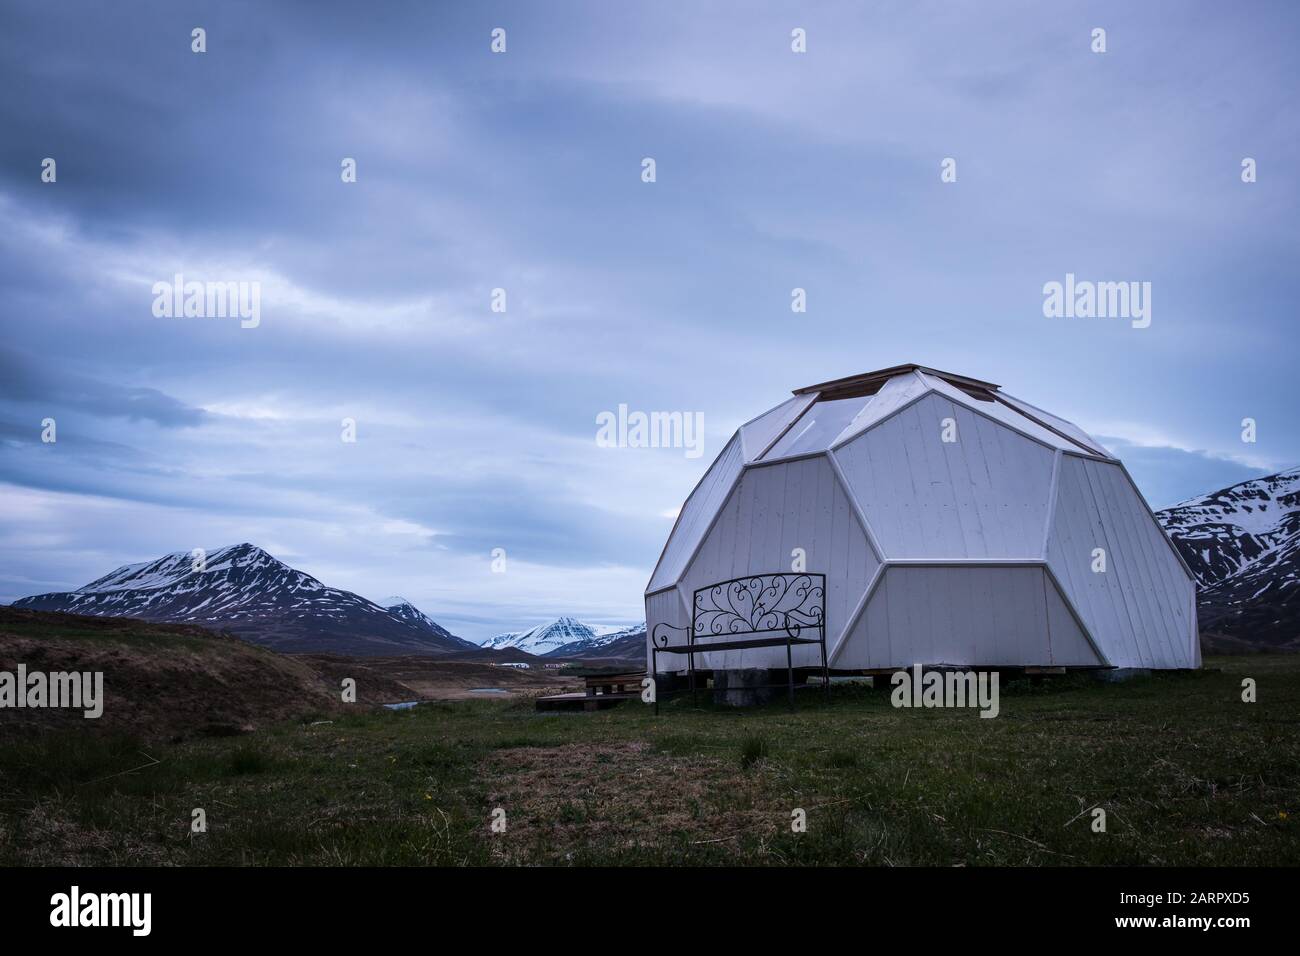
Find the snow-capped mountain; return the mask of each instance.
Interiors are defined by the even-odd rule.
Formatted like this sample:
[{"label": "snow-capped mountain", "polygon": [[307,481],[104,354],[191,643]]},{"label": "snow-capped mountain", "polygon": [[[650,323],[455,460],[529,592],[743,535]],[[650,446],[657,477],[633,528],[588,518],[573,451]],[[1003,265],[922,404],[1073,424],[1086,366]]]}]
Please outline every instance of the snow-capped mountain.
[{"label": "snow-capped mountain", "polygon": [[1249,481],[1158,511],[1157,516],[1198,580],[1198,609],[1203,637],[1218,638],[1224,648],[1242,644],[1300,649],[1300,468]]},{"label": "snow-capped mountain", "polygon": [[[538,625],[527,631],[503,633],[481,645],[488,649],[515,649],[539,656],[572,656],[602,647],[626,635],[631,629],[589,625],[569,617],[561,617],[554,621]],[[644,623],[639,628],[644,633]]]},{"label": "snow-capped mountain", "polygon": [[561,617],[554,621],[538,625],[527,631],[502,633],[481,645],[488,649],[514,648],[539,656],[563,646],[576,642],[596,638],[596,632],[592,627],[569,617]]},{"label": "snow-capped mountain", "polygon": [[193,623],[229,631],[249,641],[287,652],[320,651],[359,655],[443,653],[475,647],[428,620],[428,625],[409,617],[403,608],[396,614],[356,594],[323,585],[320,581],[283,563],[260,548],[246,543],[209,551],[197,565],[191,552],[177,552],[149,562],[124,566],[74,591],[45,594],[22,599],[13,606],[100,616],[124,616],[156,621]]},{"label": "snow-capped mountain", "polygon": [[543,656],[569,658],[637,660],[644,659],[646,651],[646,623],[621,628],[603,628],[594,638],[575,642],[548,652]]},{"label": "snow-capped mountain", "polygon": [[452,634],[426,614],[418,609],[408,600],[399,596],[392,596],[376,602],[392,616],[416,627],[427,630],[440,637],[456,641],[462,649],[475,649],[480,646]]}]

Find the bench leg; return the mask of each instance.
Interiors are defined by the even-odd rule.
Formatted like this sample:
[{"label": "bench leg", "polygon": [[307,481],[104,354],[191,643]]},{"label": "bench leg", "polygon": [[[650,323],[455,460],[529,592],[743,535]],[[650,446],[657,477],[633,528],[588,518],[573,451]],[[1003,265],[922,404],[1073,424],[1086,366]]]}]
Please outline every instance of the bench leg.
[{"label": "bench leg", "polygon": [[788,695],[789,705],[793,711],[795,704],[792,659],[792,645],[787,637],[787,667],[788,689]]},{"label": "bench leg", "polygon": [[652,685],[654,696],[654,712],[656,717],[659,716],[659,697],[657,679],[657,658],[658,648],[652,648]]},{"label": "bench leg", "polygon": [[829,674],[825,640],[825,632],[824,627],[820,629],[822,668],[823,673],[824,693],[826,700],[830,698]]}]

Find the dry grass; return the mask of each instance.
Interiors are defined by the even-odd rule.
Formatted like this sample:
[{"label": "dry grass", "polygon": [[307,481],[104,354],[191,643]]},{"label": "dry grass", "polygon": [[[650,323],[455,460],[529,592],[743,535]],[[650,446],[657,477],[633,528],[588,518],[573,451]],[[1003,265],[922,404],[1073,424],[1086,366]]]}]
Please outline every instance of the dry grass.
[{"label": "dry grass", "polygon": [[13,671],[21,661],[31,671],[103,672],[105,699],[102,718],[86,721],[80,711],[47,708],[4,711],[0,734],[46,731],[61,728],[84,734],[130,733],[146,739],[164,740],[196,735],[245,733],[308,713],[337,711],[340,694],[305,663],[199,627],[0,608],[0,670]]},{"label": "dry grass", "polygon": [[[491,839],[493,861],[512,864],[596,861],[612,850],[660,853],[727,840],[740,834],[750,837],[773,833],[790,813],[773,780],[758,767],[744,772],[737,761],[702,755],[683,757],[659,752],[643,741],[629,743],[523,748],[496,751],[480,765],[479,776],[488,784],[488,804],[507,809],[507,830]],[[725,821],[726,833],[719,833],[719,821]]]}]

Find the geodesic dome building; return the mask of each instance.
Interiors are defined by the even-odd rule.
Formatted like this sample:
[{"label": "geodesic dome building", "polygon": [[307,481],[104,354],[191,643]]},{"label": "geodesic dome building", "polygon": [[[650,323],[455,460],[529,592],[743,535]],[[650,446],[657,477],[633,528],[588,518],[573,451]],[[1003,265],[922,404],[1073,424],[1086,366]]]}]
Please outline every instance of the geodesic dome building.
[{"label": "geodesic dome building", "polygon": [[[1199,668],[1194,579],[1118,459],[1078,427],[1002,392],[998,385],[917,365],[904,365],[797,389],[790,399],[740,427],[685,502],[645,592],[648,659],[657,632],[705,644],[727,637],[698,623],[704,595],[753,578],[760,612],[768,575],[817,574],[829,667],[833,670],[880,670],[921,665],[1066,668]],[[694,666],[717,669],[786,668],[786,647],[761,647],[703,653]],[[821,648],[795,647],[795,667],[820,667]],[[658,671],[685,670],[684,658],[666,667],[661,656]]]}]

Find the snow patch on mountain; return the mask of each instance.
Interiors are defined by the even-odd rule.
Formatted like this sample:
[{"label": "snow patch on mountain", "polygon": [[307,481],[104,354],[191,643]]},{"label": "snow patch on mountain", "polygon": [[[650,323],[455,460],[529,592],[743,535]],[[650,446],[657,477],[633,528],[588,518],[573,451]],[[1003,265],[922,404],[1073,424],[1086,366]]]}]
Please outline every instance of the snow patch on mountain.
[{"label": "snow patch on mountain", "polygon": [[476,649],[479,645],[453,635],[429,616],[417,608],[411,601],[399,596],[390,596],[376,603],[395,618],[420,628],[426,629],[442,637],[459,642],[466,649]]},{"label": "snow patch on mountain", "polygon": [[1157,517],[1188,563],[1202,588],[1214,587],[1255,565],[1275,560],[1278,553],[1294,549],[1300,526],[1300,467],[1270,476],[1244,482],[1198,498],[1191,499],[1158,512]]},{"label": "snow patch on mountain", "polygon": [[[263,550],[247,542],[208,551],[201,550],[172,552],[156,560],[123,566],[71,593],[103,593],[127,590],[153,590],[174,586],[195,574],[222,572],[237,568],[261,569],[282,566],[280,562]],[[315,579],[307,579],[319,587]]]},{"label": "snow patch on mountain", "polygon": [[473,648],[473,644],[453,636],[415,608],[398,614],[351,592],[325,586],[318,579],[288,566],[253,544],[245,543],[199,553],[176,551],[153,561],[124,565],[76,590],[32,596],[14,603],[18,607],[102,616],[133,617],[156,621],[183,622],[228,629],[246,639],[281,650],[296,651],[322,650],[343,653],[436,653]]},{"label": "snow patch on mountain", "polygon": [[512,648],[539,655],[576,641],[589,640],[596,636],[592,628],[570,617],[561,617],[554,621],[538,625],[526,631],[504,633],[488,640],[482,646],[489,649]]},{"label": "snow patch on mountain", "polygon": [[570,617],[560,617],[554,621],[542,624],[525,631],[504,633],[485,642],[482,646],[489,649],[513,648],[539,656],[598,648],[625,637],[639,629],[644,632],[644,623],[630,628],[606,625],[589,625]]},{"label": "snow patch on mountain", "polygon": [[1157,512],[1158,519],[1193,573],[1198,583],[1198,612],[1202,634],[1226,638],[1240,645],[1300,648],[1300,468],[1241,483]]},{"label": "snow patch on mountain", "polygon": [[636,658],[644,655],[646,624],[643,622],[636,625],[618,628],[608,628],[593,638],[568,644],[547,653],[548,657],[598,657]]}]

